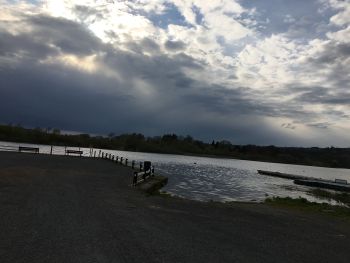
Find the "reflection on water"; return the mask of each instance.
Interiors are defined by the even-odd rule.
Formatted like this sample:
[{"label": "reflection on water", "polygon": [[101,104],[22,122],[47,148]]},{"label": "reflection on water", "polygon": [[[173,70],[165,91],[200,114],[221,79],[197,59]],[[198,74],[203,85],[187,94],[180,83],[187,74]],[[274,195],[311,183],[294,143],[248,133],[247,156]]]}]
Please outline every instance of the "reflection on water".
[{"label": "reflection on water", "polygon": [[[154,164],[156,173],[164,175],[169,178],[168,185],[163,189],[172,194],[186,198],[208,201],[208,200],[221,201],[263,201],[268,196],[295,197],[304,197],[311,201],[321,201],[311,196],[306,192],[309,188],[305,186],[295,185],[292,180],[261,175],[257,173],[257,169],[268,170],[301,175],[310,177],[321,178],[334,180],[336,178],[350,181],[350,169],[339,169],[272,163],[240,160],[173,155],[107,150],[102,151],[127,158],[130,160],[143,161],[148,160]],[[55,147],[53,149],[53,154],[64,154],[64,147]],[[40,152],[46,153],[50,153],[50,146],[40,145]],[[0,142],[0,145],[15,146],[19,147],[17,143]],[[89,156],[89,148],[81,148],[85,156]],[[29,146],[32,144],[21,144]]]}]

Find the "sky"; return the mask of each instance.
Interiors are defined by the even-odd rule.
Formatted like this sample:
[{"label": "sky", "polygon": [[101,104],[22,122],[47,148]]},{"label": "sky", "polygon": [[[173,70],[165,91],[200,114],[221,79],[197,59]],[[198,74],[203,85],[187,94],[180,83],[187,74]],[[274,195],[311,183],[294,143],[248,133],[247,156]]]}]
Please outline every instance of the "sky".
[{"label": "sky", "polygon": [[206,141],[227,139],[234,144],[248,144],[290,146],[350,147],[350,0],[140,0],[20,1],[0,0],[0,123],[19,124],[26,127],[49,127],[95,134],[116,134],[137,132],[150,136],[172,133],[191,136]]}]

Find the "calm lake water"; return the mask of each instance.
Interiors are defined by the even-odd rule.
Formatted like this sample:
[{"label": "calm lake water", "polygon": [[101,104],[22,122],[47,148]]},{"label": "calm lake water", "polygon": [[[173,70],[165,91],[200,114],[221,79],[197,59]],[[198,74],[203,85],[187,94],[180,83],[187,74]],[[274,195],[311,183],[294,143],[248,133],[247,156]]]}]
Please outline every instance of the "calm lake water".
[{"label": "calm lake water", "polygon": [[[293,184],[292,180],[277,178],[257,174],[257,169],[283,172],[311,177],[329,179],[344,179],[350,181],[350,169],[340,169],[273,163],[228,159],[199,157],[176,155],[146,153],[110,150],[102,150],[102,151],[133,160],[138,161],[151,161],[155,168],[155,173],[167,176],[169,179],[168,185],[163,190],[180,197],[204,201],[212,200],[217,201],[263,201],[267,196],[294,197],[304,197],[311,201],[315,201],[319,202],[324,201],[311,196],[307,192],[310,188]],[[39,147],[41,153],[50,153],[50,146],[42,145],[22,144],[6,142],[0,142],[0,150],[9,150],[15,146],[18,150],[18,145]],[[53,150],[53,154],[64,154],[64,147],[54,146]],[[81,148],[85,156],[89,156],[91,150],[87,148]],[[69,149],[78,149],[73,147],[69,147]]]}]

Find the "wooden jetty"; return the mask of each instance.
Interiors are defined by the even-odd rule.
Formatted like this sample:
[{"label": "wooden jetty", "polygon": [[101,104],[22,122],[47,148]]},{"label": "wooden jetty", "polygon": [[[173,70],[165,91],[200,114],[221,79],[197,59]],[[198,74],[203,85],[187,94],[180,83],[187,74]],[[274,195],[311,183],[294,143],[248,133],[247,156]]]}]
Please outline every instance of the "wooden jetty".
[{"label": "wooden jetty", "polygon": [[350,184],[346,183],[328,182],[326,182],[318,180],[302,180],[298,179],[293,181],[295,182],[293,183],[300,185],[304,185],[312,187],[316,187],[334,190],[341,191],[350,192]]},{"label": "wooden jetty", "polygon": [[277,172],[261,170],[257,170],[259,174],[271,176],[276,177],[282,178],[295,180],[298,179],[306,179],[304,180],[310,179],[310,178],[303,176],[290,174]]},{"label": "wooden jetty", "polygon": [[294,180],[294,183],[300,185],[304,185],[314,187],[318,187],[328,189],[350,192],[350,185],[346,180],[336,179],[334,181],[320,178],[315,178],[298,175],[269,171],[261,170],[257,170],[259,174],[276,177]]}]

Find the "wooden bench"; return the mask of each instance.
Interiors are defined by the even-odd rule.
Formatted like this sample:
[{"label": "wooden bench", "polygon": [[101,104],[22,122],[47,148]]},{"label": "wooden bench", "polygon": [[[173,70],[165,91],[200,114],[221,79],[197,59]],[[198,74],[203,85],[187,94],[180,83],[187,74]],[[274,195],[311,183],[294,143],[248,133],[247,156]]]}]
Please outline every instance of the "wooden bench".
[{"label": "wooden bench", "polygon": [[39,148],[35,147],[29,147],[19,146],[18,151],[21,152],[30,152],[39,153]]},{"label": "wooden bench", "polygon": [[335,183],[342,184],[346,184],[344,185],[348,184],[347,181],[348,180],[339,179],[335,179]]},{"label": "wooden bench", "polygon": [[78,154],[80,157],[83,153],[83,151],[77,150],[73,150],[67,149],[66,151],[66,155],[73,154]]}]

